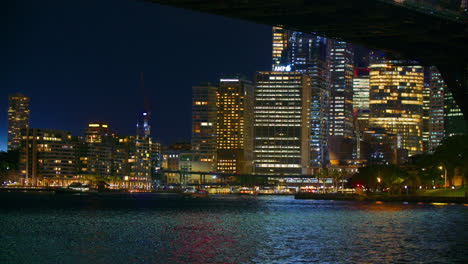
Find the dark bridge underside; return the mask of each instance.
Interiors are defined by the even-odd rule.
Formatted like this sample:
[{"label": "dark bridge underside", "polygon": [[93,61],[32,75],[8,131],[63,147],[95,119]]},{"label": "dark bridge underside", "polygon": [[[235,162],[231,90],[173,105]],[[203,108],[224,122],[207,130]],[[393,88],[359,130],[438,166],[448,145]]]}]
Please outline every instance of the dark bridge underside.
[{"label": "dark bridge underside", "polygon": [[389,1],[377,0],[359,0],[355,1],[345,0],[148,0],[156,3],[250,21],[256,23],[274,26],[281,26],[288,29],[340,39],[376,50],[382,50],[395,59],[408,59],[420,61],[424,65],[433,65],[437,66],[467,120],[468,114],[468,27],[466,22],[453,17],[436,15],[393,4]]}]

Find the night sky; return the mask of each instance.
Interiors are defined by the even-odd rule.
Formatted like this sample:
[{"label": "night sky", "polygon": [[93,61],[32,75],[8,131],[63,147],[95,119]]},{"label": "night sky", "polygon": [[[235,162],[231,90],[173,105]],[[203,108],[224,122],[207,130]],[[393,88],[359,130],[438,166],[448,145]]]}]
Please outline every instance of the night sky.
[{"label": "night sky", "polygon": [[8,2],[6,14],[1,23],[7,37],[1,42],[2,50],[0,85],[2,91],[0,103],[0,150],[6,150],[8,94],[20,92],[30,97],[30,126],[36,128],[53,128],[71,131],[75,135],[83,135],[87,122],[98,121],[108,122],[110,129],[124,135],[134,135],[138,112],[144,108],[139,73],[144,72],[145,87],[150,100],[152,113],[152,136],[166,144],[189,139],[191,127],[191,87],[202,81],[216,82],[217,78],[234,73],[240,73],[252,78],[255,71],[269,70],[271,62],[271,27],[133,0],[66,1],[52,0],[31,1],[13,0]]}]

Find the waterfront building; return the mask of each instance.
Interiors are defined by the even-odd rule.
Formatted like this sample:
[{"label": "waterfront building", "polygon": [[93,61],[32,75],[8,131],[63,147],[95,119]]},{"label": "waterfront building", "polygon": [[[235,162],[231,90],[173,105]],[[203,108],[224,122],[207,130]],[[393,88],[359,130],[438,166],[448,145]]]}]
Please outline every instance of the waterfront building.
[{"label": "waterfront building", "polygon": [[[121,136],[114,132],[109,131],[107,123],[99,122],[94,122],[89,124],[85,131],[84,142],[78,144],[79,174],[85,177],[95,177],[119,180],[123,181],[126,177],[134,175],[130,172],[134,170],[135,162],[135,142],[134,137],[127,137]],[[124,187],[130,187],[128,185]]]},{"label": "waterfront building", "polygon": [[386,63],[370,65],[370,98],[369,105],[370,109],[369,126],[373,128],[380,128],[384,129],[389,133],[395,134],[397,138],[397,148],[407,150],[409,156],[422,153],[423,148],[422,144],[423,90],[423,68],[420,66],[406,65],[401,62],[389,61]]},{"label": "waterfront building", "polygon": [[162,180],[167,184],[180,184],[180,173],[168,172],[167,171],[179,171],[180,152],[177,150],[173,150],[163,149],[161,153],[161,169],[166,172],[164,174],[166,178]]},{"label": "waterfront building", "polygon": [[23,183],[28,186],[66,186],[70,183],[76,180],[76,145],[77,139],[72,137],[71,133],[67,131],[49,129],[27,128],[22,130],[22,135],[20,154],[20,177]]},{"label": "waterfront building", "polygon": [[328,53],[329,73],[330,82],[329,89],[329,131],[328,144],[330,160],[331,164],[338,164],[347,161],[352,160],[354,135],[353,126],[353,62],[354,58],[353,47],[351,44],[342,41],[334,40],[329,40],[329,49]]},{"label": "waterfront building", "polygon": [[220,79],[218,87],[217,98],[217,160],[216,171],[224,173],[237,173],[246,174],[251,172],[252,153],[253,115],[253,85],[251,82],[236,76],[235,78],[228,78]]},{"label": "waterfront building", "polygon": [[8,129],[7,150],[12,150],[20,148],[20,142],[22,138],[21,131],[29,127],[29,98],[19,93],[9,96],[8,101]]},{"label": "waterfront building", "polygon": [[[201,177],[202,172],[213,172],[211,164],[199,160],[201,160],[200,154],[191,152],[181,152],[179,155],[179,169],[181,173],[182,178],[181,179],[183,184],[202,184],[208,182],[215,182],[216,177],[210,176]],[[196,172],[200,174],[192,174],[188,172]]]},{"label": "waterfront building", "polygon": [[111,132],[109,133],[107,124],[102,122],[92,122],[94,123],[89,123],[87,128],[85,128],[86,158],[86,168],[83,168],[83,174],[90,175],[95,175],[101,177],[107,177],[112,176],[113,159],[112,158],[113,153],[112,149],[113,145]]},{"label": "waterfront building", "polygon": [[280,72],[258,72],[256,75],[256,81],[254,115],[254,173],[261,175],[292,175],[305,174],[309,173],[310,151],[309,139],[310,135],[310,100],[311,84],[309,75],[293,72]]},{"label": "waterfront building", "polygon": [[207,82],[192,87],[192,133],[191,142],[192,152],[197,154],[198,161],[208,163],[209,171],[213,171],[214,169],[216,152],[216,133],[217,111],[217,87]]}]

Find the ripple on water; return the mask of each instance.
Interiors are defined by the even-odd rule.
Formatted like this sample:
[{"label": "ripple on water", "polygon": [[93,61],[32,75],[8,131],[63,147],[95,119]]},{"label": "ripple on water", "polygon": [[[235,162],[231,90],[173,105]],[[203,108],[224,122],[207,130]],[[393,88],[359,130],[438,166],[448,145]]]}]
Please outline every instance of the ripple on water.
[{"label": "ripple on water", "polygon": [[0,238],[2,242],[0,249],[0,263],[308,263],[313,262],[334,263],[355,262],[378,263],[455,263],[468,259],[467,245],[468,239],[468,207],[461,205],[451,205],[362,203],[342,201],[325,201],[295,200],[291,197],[248,197],[220,196],[204,202],[175,201],[174,206],[153,208],[82,208],[0,209]]}]

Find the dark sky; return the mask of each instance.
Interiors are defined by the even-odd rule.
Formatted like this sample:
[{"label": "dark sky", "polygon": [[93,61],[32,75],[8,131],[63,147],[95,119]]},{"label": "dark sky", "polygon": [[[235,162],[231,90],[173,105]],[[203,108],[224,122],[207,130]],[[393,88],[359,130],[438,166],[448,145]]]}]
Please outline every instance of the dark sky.
[{"label": "dark sky", "polygon": [[0,150],[6,150],[8,94],[20,92],[30,97],[30,126],[38,128],[53,128],[71,131],[75,135],[82,135],[88,121],[108,121],[110,129],[124,135],[134,135],[137,113],[144,107],[139,77],[140,72],[144,72],[145,86],[150,99],[152,112],[152,135],[166,144],[176,141],[189,140],[191,125],[191,87],[202,81],[216,82],[217,78],[227,74],[239,73],[252,77],[256,70],[269,70],[271,59],[271,27],[132,0],[67,1],[51,0],[32,1],[12,0],[6,6],[7,17],[1,22],[6,38],[1,43],[2,53],[0,83],[2,99],[0,105]]}]

